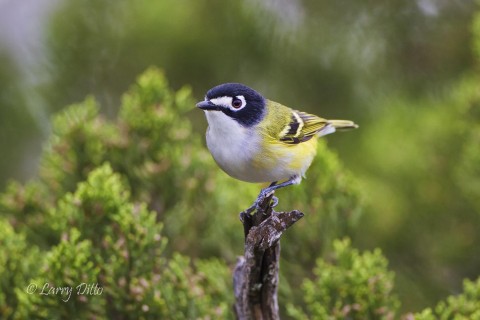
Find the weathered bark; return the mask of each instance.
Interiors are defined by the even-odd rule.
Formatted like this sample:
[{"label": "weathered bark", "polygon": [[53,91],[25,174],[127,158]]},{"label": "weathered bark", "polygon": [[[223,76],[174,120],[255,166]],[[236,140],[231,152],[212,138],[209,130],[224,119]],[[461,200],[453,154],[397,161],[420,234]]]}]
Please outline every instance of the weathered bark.
[{"label": "weathered bark", "polygon": [[257,210],[251,215],[242,215],[245,237],[245,243],[244,256],[238,258],[233,277],[235,297],[236,301],[234,307],[236,318],[240,320],[247,319],[279,319],[277,295],[280,252],[280,238],[284,231],[304,216],[302,212],[296,210],[289,212],[275,212],[272,207],[273,194],[260,203],[261,210]]}]

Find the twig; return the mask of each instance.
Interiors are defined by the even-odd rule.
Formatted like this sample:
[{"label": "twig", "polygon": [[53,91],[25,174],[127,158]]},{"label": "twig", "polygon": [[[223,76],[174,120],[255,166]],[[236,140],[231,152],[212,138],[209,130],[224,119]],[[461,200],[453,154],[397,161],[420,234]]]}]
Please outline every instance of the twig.
[{"label": "twig", "polygon": [[260,204],[261,209],[256,211],[251,215],[246,215],[242,217],[245,235],[245,255],[238,258],[233,277],[234,289],[236,301],[234,307],[236,318],[240,320],[248,319],[279,319],[277,295],[280,252],[280,238],[284,231],[304,216],[298,209],[290,212],[275,212],[272,207],[272,194]]}]

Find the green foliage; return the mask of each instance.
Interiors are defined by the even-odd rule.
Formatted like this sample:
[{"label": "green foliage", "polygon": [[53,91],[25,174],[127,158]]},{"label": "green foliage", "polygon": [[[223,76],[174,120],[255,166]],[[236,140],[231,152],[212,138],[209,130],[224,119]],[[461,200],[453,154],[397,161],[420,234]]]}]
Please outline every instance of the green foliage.
[{"label": "green foliage", "polygon": [[304,309],[298,308],[291,304],[288,305],[288,314],[295,319],[393,319],[398,310],[400,304],[398,299],[392,292],[394,274],[387,269],[388,263],[379,250],[361,253],[357,250],[352,248],[349,239],[334,241],[332,257],[328,261],[324,259],[318,259],[314,271],[314,280],[307,279],[303,281],[302,288],[305,305]]},{"label": "green foliage", "polygon": [[46,254],[45,261],[37,266],[42,268],[36,277],[16,288],[16,293],[20,301],[19,307],[15,317],[22,318],[61,319],[73,314],[80,319],[84,319],[101,314],[105,300],[95,295],[103,295],[103,289],[95,290],[85,290],[87,286],[97,285],[101,264],[95,260],[96,256],[93,250],[91,240],[80,240],[81,234],[78,229],[73,228],[58,245],[54,247]]},{"label": "green foliage", "polygon": [[[312,262],[311,253],[316,251],[317,255],[328,252],[333,240],[351,233],[356,225],[361,214],[362,201],[357,182],[351,174],[340,162],[337,155],[327,148],[326,140],[319,140],[318,153],[312,165],[307,172],[306,177],[299,186],[281,190],[277,193],[280,198],[279,210],[282,209],[286,211],[290,208],[297,208],[308,214],[308,218],[299,222],[292,231],[286,234],[286,240],[295,245],[281,249],[296,257],[296,262],[307,263]],[[295,244],[299,244],[298,248]]]},{"label": "green foliage", "polygon": [[[194,100],[188,87],[172,90],[162,72],[150,67],[123,97],[118,116],[109,120],[100,113],[100,105],[92,98],[71,106],[55,116],[51,136],[42,157],[39,178],[23,185],[13,181],[0,196],[0,227],[6,231],[0,237],[1,248],[0,259],[7,267],[0,267],[0,317],[60,319],[74,313],[80,318],[145,319],[149,318],[208,319],[231,317],[232,298],[231,273],[225,262],[231,263],[242,250],[243,234],[237,213],[250,205],[261,187],[231,179],[217,167],[203,144],[203,133],[198,133],[189,119]],[[302,184],[278,192],[280,210],[301,209],[307,216],[285,235],[282,250],[282,277],[280,292],[280,307],[288,306],[289,316],[301,319],[309,317],[338,319],[343,317],[390,319],[398,313],[399,303],[393,292],[393,274],[387,270],[387,262],[378,250],[361,254],[350,246],[350,242],[333,240],[351,233],[360,216],[362,204],[359,185],[322,139],[318,147],[318,155]],[[476,154],[466,142],[456,175],[460,184],[470,175],[473,187]],[[431,134],[444,138],[447,145],[453,138],[439,129],[436,120],[423,122],[425,126],[438,129]],[[45,295],[56,288],[74,288],[67,302],[65,292]],[[303,295],[296,294],[296,285],[303,281]],[[474,97],[472,86],[461,97]],[[37,288],[35,294],[28,291],[30,283]],[[439,113],[438,120],[447,119],[446,113]],[[408,174],[398,163],[399,173]],[[464,109],[466,113],[475,112],[473,107]],[[465,190],[476,190],[465,183]],[[472,144],[477,140],[471,130]]]},{"label": "green foliage", "polygon": [[[332,243],[335,239],[351,234],[361,214],[361,207],[362,203],[357,183],[349,171],[344,168],[336,154],[329,150],[325,141],[320,139],[318,149],[318,154],[308,171],[306,177],[299,186],[294,186],[288,189],[280,189],[277,195],[280,200],[277,210],[287,211],[294,207],[306,213],[306,217],[299,222],[282,237],[287,245],[282,246],[282,266],[281,271],[283,278],[288,279],[288,283],[294,287],[308,274],[305,270],[310,270],[314,267],[316,257],[327,256],[332,249]],[[281,292],[282,300],[298,303],[302,303],[300,297],[294,294],[290,288],[282,287]]]},{"label": "green foliage", "polygon": [[51,239],[50,228],[45,220],[48,210],[51,206],[51,201],[53,194],[49,194],[45,185],[38,181],[31,181],[24,185],[12,180],[8,185],[5,191],[0,194],[0,214],[4,214],[8,216],[17,230],[22,230],[32,243],[41,244]]},{"label": "green foliage", "polygon": [[[383,252],[389,252],[390,261],[397,271],[399,281],[397,289],[405,304],[421,309],[439,300],[453,290],[458,290],[463,277],[476,278],[480,269],[480,256],[476,245],[480,240],[478,229],[480,222],[478,183],[479,179],[478,129],[480,97],[478,88],[480,83],[478,76],[469,74],[445,91],[417,101],[405,98],[395,100],[385,99],[379,102],[392,107],[381,114],[376,114],[377,122],[367,127],[362,127],[365,136],[357,147],[363,151],[356,164],[367,169],[359,179],[369,219],[362,219],[358,231],[358,237],[367,246],[381,245]],[[445,277],[445,271],[450,277]]]},{"label": "green foliage", "polygon": [[[232,179],[218,169],[203,145],[202,135],[193,131],[188,115],[195,103],[187,86],[175,92],[170,89],[167,80],[159,70],[152,68],[145,72],[124,96],[118,117],[112,121],[99,114],[99,104],[90,97],[83,102],[69,107],[54,118],[51,138],[42,157],[38,180],[23,185],[13,182],[0,197],[0,211],[13,222],[16,229],[26,235],[26,242],[38,244],[47,258],[42,270],[30,276],[39,286],[44,279],[57,286],[69,286],[79,282],[93,281],[104,288],[103,298],[78,296],[67,306],[57,297],[44,298],[18,291],[24,315],[44,309],[44,317],[59,317],[72,309],[84,308],[84,315],[97,314],[117,317],[124,312],[139,314],[169,314],[187,314],[192,317],[211,313],[215,318],[231,309],[231,291],[224,281],[230,274],[221,261],[190,261],[174,252],[180,251],[194,257],[220,256],[232,263],[240,251],[243,236],[237,213],[248,206],[259,190],[259,186],[249,185]],[[315,257],[327,252],[333,238],[348,233],[359,212],[360,203],[353,179],[343,168],[334,154],[322,142],[319,146],[318,162],[310,169],[311,183],[291,188],[293,195],[279,193],[282,208],[298,208],[311,213],[309,224],[300,225],[290,233],[292,246],[284,248],[284,261],[298,261],[308,267],[314,265]],[[288,286],[304,278],[308,270],[285,264],[285,276],[282,292],[289,292]],[[177,303],[167,301],[173,292],[185,294]],[[316,255],[307,254],[298,255],[298,248],[311,248]],[[81,271],[75,268],[81,261],[93,267]],[[160,224],[155,221],[163,221],[165,237],[161,236]],[[202,297],[202,304],[194,304],[198,297]],[[170,246],[165,246],[165,238],[171,239]],[[60,265],[69,266],[68,270],[58,269]],[[318,229],[326,231],[319,238]],[[49,313],[48,306],[55,309],[55,313]],[[91,252],[86,260],[85,251]],[[144,301],[144,308],[137,300]]]},{"label": "green foliage", "polygon": [[[479,56],[480,22],[474,1],[327,1],[309,0],[292,2],[243,0],[221,1],[70,0],[54,2],[47,26],[21,37],[8,37],[10,28],[5,28],[2,39],[40,39],[45,54],[18,54],[13,58],[0,42],[0,81],[2,88],[0,95],[0,179],[13,176],[31,176],[38,158],[41,135],[50,125],[43,115],[90,94],[95,97],[61,113],[51,128],[58,139],[50,138],[50,150],[42,156],[41,180],[22,184],[12,183],[0,198],[1,208],[18,234],[45,251],[59,242],[61,230],[48,222],[66,192],[73,192],[95,167],[107,162],[129,183],[132,202],[145,202],[165,226],[163,233],[171,239],[167,254],[178,250],[193,257],[219,256],[232,263],[243,241],[236,213],[249,205],[260,187],[235,182],[217,170],[194,129],[204,124],[201,112],[184,112],[194,105],[174,102],[176,93],[164,86],[164,80],[153,80],[151,97],[137,84],[128,95],[139,93],[136,106],[127,107],[119,97],[135,76],[149,64],[164,67],[174,88],[190,82],[198,98],[212,85],[228,81],[241,81],[290,106],[330,117],[349,117],[359,122],[362,128],[355,133],[328,137],[341,151],[343,161],[358,174],[354,180],[324,144],[319,146],[320,154],[301,185],[279,193],[281,209],[301,208],[308,216],[286,234],[281,272],[295,285],[313,266],[316,257],[327,255],[333,239],[351,232],[356,220],[363,222],[355,244],[370,247],[381,245],[400,277],[399,288],[405,306],[421,308],[457,288],[463,277],[475,277],[479,271],[478,236],[478,131],[473,122],[456,122],[475,114],[478,106],[459,116],[457,103],[439,91],[456,80],[460,72],[470,69]],[[369,211],[359,219],[359,190],[364,194]],[[37,15],[23,14],[30,23],[14,22],[28,30]],[[173,140],[168,133],[178,130],[188,138]],[[6,11],[20,7],[18,0],[5,7]],[[474,58],[470,51],[472,17]],[[282,302],[293,294],[284,287]]]},{"label": "green foliage", "polygon": [[[477,213],[480,213],[480,165],[480,148],[477,147],[480,145],[480,90],[477,89],[480,82],[475,76],[473,79],[469,79],[463,83],[456,92],[456,96],[459,101],[459,111],[462,116],[462,133],[465,138],[460,154],[458,164],[455,173],[456,182],[459,188],[475,208]],[[480,32],[478,38],[480,40]],[[480,15],[478,19],[480,22]]]},{"label": "green foliage", "polygon": [[34,245],[27,243],[24,234],[15,232],[14,228],[3,216],[0,220],[0,312],[1,319],[11,319],[18,309],[19,301],[15,291],[21,288],[25,288],[27,282],[31,275],[35,273],[35,269],[40,262],[43,261],[43,257]]},{"label": "green foliage", "polygon": [[[186,112],[192,108],[193,102],[188,87],[176,92],[172,91],[162,73],[152,69],[139,78],[138,82],[123,99],[123,103],[118,120],[112,123],[99,114],[99,105],[91,98],[87,98],[84,102],[71,106],[53,119],[53,132],[41,161],[40,180],[26,185],[12,184],[1,197],[2,210],[13,217],[25,217],[29,220],[19,219],[29,229],[28,236],[34,238],[49,233],[43,219],[63,194],[74,190],[78,182],[85,180],[88,174],[97,166],[108,160],[114,170],[123,174],[131,187],[133,199],[145,202],[165,221],[174,220],[175,224],[165,232],[170,236],[187,232],[185,226],[195,220],[205,227],[197,229],[208,231],[209,226],[205,225],[205,213],[220,206],[213,197],[205,197],[204,189],[209,195],[218,187],[217,170],[208,153],[203,146],[199,135],[193,135],[190,123],[186,117]],[[186,243],[178,242],[178,247],[196,252],[206,244],[195,240],[201,238],[208,243],[212,238],[198,236]],[[196,209],[186,205],[187,201],[198,204]],[[241,190],[236,195],[248,193],[248,187],[246,192]],[[234,210],[240,212],[240,203]],[[52,238],[48,236],[48,243],[52,244]],[[181,217],[177,214],[179,210],[184,213]],[[237,222],[232,218],[232,225]]]},{"label": "green foliage", "polygon": [[[478,11],[474,16],[473,22],[472,25],[472,29],[474,37],[473,38],[473,50],[476,55],[477,61],[477,68],[478,66],[478,61],[480,61],[480,14]],[[478,5],[478,1],[476,1],[477,3],[477,7]]]},{"label": "green foliage", "polygon": [[478,147],[480,144],[480,125],[471,126],[471,132],[463,148],[457,173],[458,182],[459,186],[477,209],[477,212],[480,212],[480,166],[478,165],[480,162],[480,151]]},{"label": "green foliage", "polygon": [[443,320],[476,320],[480,319],[480,278],[475,281],[464,280],[463,287],[463,293],[449,297],[443,301],[439,302],[434,309],[428,308],[419,313],[414,316],[414,320],[434,320],[438,319]]},{"label": "green foliage", "polygon": [[[227,177],[215,164],[203,144],[203,137],[192,130],[192,126],[187,116],[195,103],[187,86],[175,92],[170,89],[167,81],[161,72],[153,68],[146,71],[123,97],[118,119],[108,122],[99,112],[99,105],[91,98],[87,98],[84,102],[71,106],[55,117],[52,136],[49,141],[47,150],[42,157],[40,175],[41,183],[31,183],[24,186],[12,186],[2,199],[4,209],[12,216],[22,216],[28,212],[34,222],[28,224],[28,229],[37,228],[37,232],[28,232],[29,237],[49,233],[48,243],[55,243],[42,220],[63,193],[73,191],[77,183],[84,180],[90,171],[106,161],[129,182],[133,200],[147,203],[149,208],[155,210],[159,219],[166,224],[165,232],[168,237],[177,239],[182,234],[190,235],[172,243],[172,248],[196,256],[222,255],[229,261],[235,261],[235,249],[242,240],[237,213],[248,206],[259,190],[258,186],[246,184]],[[309,223],[301,225],[291,232],[292,241],[299,247],[315,248],[319,255],[324,251],[318,247],[325,249],[335,237],[345,235],[354,223],[359,213],[360,203],[354,181],[341,165],[335,155],[321,142],[319,148],[319,155],[309,172],[310,182],[292,188],[292,195],[282,196],[281,207],[287,209],[295,207],[312,214]],[[308,265],[313,265],[314,257],[307,253],[297,258]],[[285,257],[297,255],[298,247],[285,248]],[[218,246],[218,239],[222,239],[223,246]],[[23,201],[12,200],[21,197]],[[192,230],[191,225],[198,226]]]},{"label": "green foliage", "polygon": [[[167,318],[183,319],[227,317],[232,298],[226,284],[229,280],[229,268],[217,260],[191,262],[189,258],[176,254],[170,258],[163,257],[167,240],[161,234],[163,224],[156,222],[156,215],[142,204],[131,202],[129,188],[120,175],[112,171],[110,165],[106,164],[93,170],[84,182],[79,183],[74,193],[68,193],[60,199],[47,218],[52,230],[60,235],[58,244],[43,252],[32,255],[25,247],[25,239],[13,233],[12,227],[5,225],[6,237],[2,244],[7,255],[2,257],[6,270],[1,272],[2,288],[11,295],[0,296],[0,310],[5,317],[55,319],[66,318],[74,314],[80,319],[103,318],[128,319]],[[28,254],[29,260],[40,256],[45,258],[30,262],[30,267],[35,266],[38,270],[15,269],[11,266],[19,263],[21,254]]]}]

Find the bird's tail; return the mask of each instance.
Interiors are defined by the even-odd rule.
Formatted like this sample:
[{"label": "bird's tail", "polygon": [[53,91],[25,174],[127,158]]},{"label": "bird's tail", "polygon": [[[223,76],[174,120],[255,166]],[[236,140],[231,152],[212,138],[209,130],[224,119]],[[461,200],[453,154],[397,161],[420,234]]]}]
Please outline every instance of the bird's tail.
[{"label": "bird's tail", "polygon": [[328,123],[332,125],[336,130],[344,130],[355,129],[359,127],[359,126],[352,121],[346,120],[328,120]]},{"label": "bird's tail", "polygon": [[358,124],[357,126],[354,122],[347,120],[327,120],[326,124],[318,133],[320,137],[329,134],[333,133],[337,131],[341,131],[358,128]]}]

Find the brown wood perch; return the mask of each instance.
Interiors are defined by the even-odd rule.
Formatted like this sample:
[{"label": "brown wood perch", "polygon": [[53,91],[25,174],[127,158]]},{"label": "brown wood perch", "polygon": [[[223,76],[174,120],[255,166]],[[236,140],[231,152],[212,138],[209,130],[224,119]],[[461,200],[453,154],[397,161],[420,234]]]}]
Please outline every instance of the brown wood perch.
[{"label": "brown wood perch", "polygon": [[234,310],[237,319],[241,320],[248,319],[261,320],[279,319],[277,295],[280,251],[280,238],[284,231],[304,216],[298,209],[290,212],[277,212],[273,210],[274,203],[272,194],[260,204],[261,210],[257,210],[252,214],[242,214],[241,219],[244,227],[245,241],[244,256],[239,257],[234,271],[233,280],[235,299]]}]

